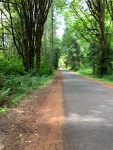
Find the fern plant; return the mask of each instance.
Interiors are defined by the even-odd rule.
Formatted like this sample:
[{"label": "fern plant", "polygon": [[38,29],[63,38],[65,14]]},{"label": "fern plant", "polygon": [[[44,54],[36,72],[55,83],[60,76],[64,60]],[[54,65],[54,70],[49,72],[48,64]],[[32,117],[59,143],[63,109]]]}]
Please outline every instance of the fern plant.
[{"label": "fern plant", "polygon": [[0,92],[0,106],[7,105],[5,106],[10,106],[11,104],[11,100],[10,91],[11,89],[9,87],[8,89],[4,89],[1,91]]}]

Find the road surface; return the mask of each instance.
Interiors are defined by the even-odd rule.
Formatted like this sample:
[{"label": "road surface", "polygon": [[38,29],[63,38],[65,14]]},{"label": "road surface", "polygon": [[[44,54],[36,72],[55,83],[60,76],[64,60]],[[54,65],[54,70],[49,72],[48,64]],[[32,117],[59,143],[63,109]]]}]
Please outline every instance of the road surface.
[{"label": "road surface", "polygon": [[65,116],[66,116],[64,130],[64,150],[113,150],[113,89],[110,89],[92,81],[79,76],[74,74],[74,73],[67,71],[62,71],[63,76],[64,96]]}]

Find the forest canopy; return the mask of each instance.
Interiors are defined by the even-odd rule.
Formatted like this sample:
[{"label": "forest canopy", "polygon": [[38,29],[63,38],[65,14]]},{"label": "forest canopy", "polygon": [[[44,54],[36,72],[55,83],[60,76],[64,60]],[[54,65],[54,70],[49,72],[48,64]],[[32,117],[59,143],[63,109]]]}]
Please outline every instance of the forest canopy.
[{"label": "forest canopy", "polygon": [[17,0],[19,1],[13,0],[6,0],[1,2],[0,3],[0,38],[0,47],[2,51],[12,51],[22,59],[22,61],[25,71],[29,71],[30,69],[34,69],[34,68],[39,72],[41,64],[41,59],[42,51],[41,49],[43,45],[42,44],[43,37],[44,33],[44,30],[49,30],[46,27],[47,23],[50,24],[51,28],[50,35],[51,33],[51,49],[53,49],[53,44],[54,25],[54,21],[53,23],[54,17],[54,10],[53,5],[54,5],[52,0],[26,0]]},{"label": "forest canopy", "polygon": [[24,96],[29,92],[42,86],[46,85],[51,79],[55,71],[58,67],[59,54],[60,50],[59,46],[60,44],[60,40],[57,36],[56,32],[57,28],[57,13],[55,3],[51,0],[1,0],[0,3],[0,107],[5,106],[10,106],[13,104],[17,104],[22,98]]},{"label": "forest canopy", "polygon": [[[68,50],[64,50],[65,58],[66,65],[70,66],[71,68],[80,69],[80,67],[89,67],[93,69],[93,73],[101,76],[112,73],[113,47],[112,49],[113,44],[112,40],[113,38],[112,34],[113,30],[113,26],[112,22],[113,18],[113,1],[111,0],[93,0],[95,1],[89,0],[70,0],[68,1],[63,1],[59,2],[61,3],[60,7],[63,15],[65,19],[66,27],[65,36],[64,34],[62,45],[63,43],[63,48]],[[76,61],[73,63],[74,59]]]}]

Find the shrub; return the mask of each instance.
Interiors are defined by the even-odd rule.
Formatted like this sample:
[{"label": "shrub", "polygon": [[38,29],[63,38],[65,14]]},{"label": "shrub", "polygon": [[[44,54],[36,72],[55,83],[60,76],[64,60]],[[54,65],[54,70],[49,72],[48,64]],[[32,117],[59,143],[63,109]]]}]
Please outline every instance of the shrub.
[{"label": "shrub", "polygon": [[1,54],[0,56],[0,108],[5,106],[7,107],[11,107],[9,106],[14,105],[18,103],[23,97],[24,96],[28,93],[35,89],[36,89],[41,86],[47,84],[50,78],[49,76],[52,75],[53,71],[53,70],[49,65],[43,66],[41,66],[40,73],[38,74],[37,75],[36,70],[30,70],[29,72],[25,73],[23,68],[22,65],[21,61],[14,57],[9,60],[4,59],[4,58]]},{"label": "shrub", "polygon": [[49,65],[42,65],[40,71],[40,73],[39,73],[41,76],[46,75],[51,75],[53,72],[53,68]]},{"label": "shrub", "polygon": [[6,74],[23,74],[23,69],[24,71],[21,61],[19,59],[13,58],[11,60],[7,60],[3,58],[0,58],[0,72]]},{"label": "shrub", "polygon": [[2,74],[2,76],[1,80],[2,86],[0,90],[0,106],[4,106],[4,105],[9,107],[10,106],[13,104],[15,104],[22,99],[22,97],[33,90],[38,88],[38,87],[42,85],[47,84],[48,80],[49,82],[50,77],[44,76],[34,76],[30,73],[28,73],[24,75],[10,75]]},{"label": "shrub", "polygon": [[5,106],[10,106],[11,104],[10,90],[10,87],[9,89],[0,91],[0,106],[7,105]]}]

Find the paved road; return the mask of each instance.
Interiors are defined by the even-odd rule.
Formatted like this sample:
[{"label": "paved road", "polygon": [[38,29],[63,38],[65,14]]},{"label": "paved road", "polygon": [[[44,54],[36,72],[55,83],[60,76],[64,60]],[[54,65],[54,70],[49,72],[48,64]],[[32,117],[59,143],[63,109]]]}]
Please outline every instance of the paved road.
[{"label": "paved road", "polygon": [[66,71],[62,71],[62,72],[64,78],[63,83],[64,81],[64,99],[65,111],[66,119],[64,131],[65,143],[64,142],[65,147],[64,150],[113,150],[113,90],[96,83],[90,80],[84,79],[81,77],[70,72]]}]

